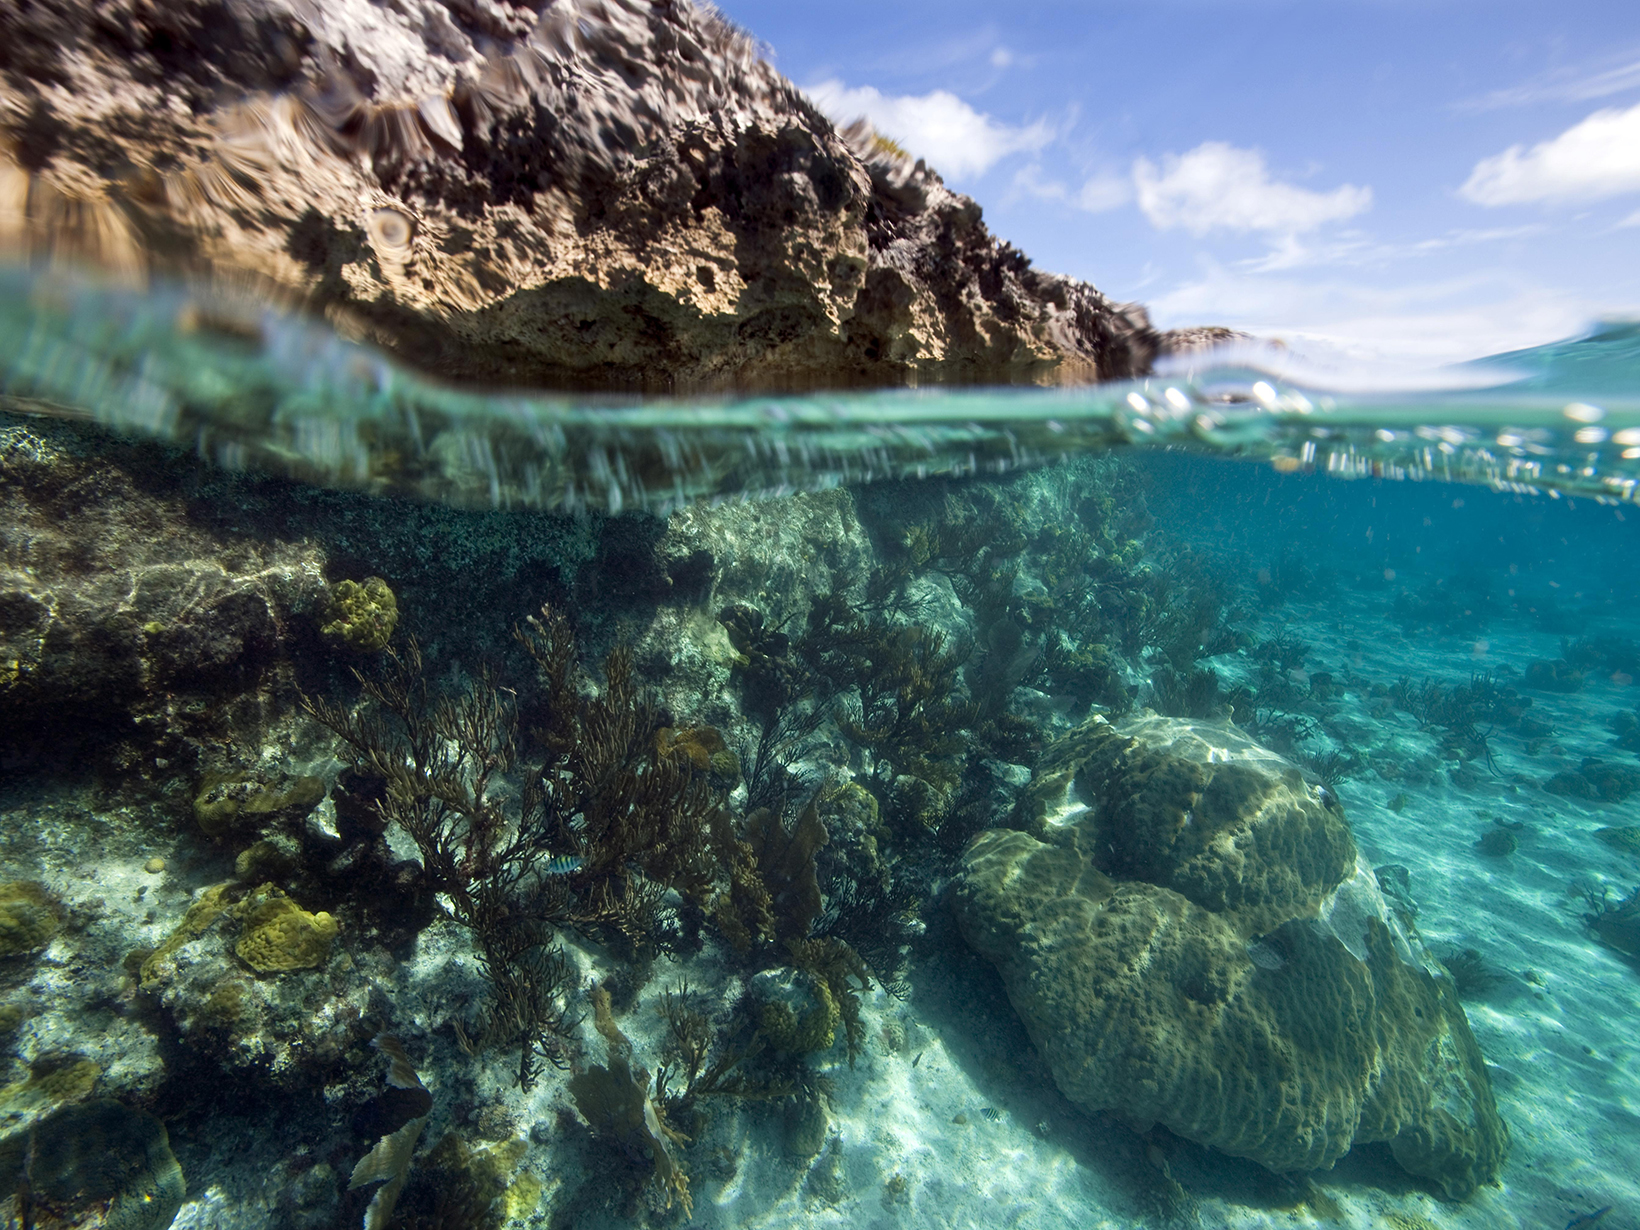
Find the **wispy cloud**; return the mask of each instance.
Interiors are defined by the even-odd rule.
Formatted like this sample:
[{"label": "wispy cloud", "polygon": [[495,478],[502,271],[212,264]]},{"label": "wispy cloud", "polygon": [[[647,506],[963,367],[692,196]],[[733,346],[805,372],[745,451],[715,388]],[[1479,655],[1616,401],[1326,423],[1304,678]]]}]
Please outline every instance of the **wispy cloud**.
[{"label": "wispy cloud", "polygon": [[1062,180],[1045,177],[1041,165],[1034,162],[1018,170],[1013,179],[1013,188],[1035,198],[1057,202],[1091,213],[1103,213],[1129,203],[1134,198],[1134,189],[1130,176],[1118,173],[1106,173],[1090,176],[1079,186],[1074,187]]},{"label": "wispy cloud", "polygon": [[1577,102],[1594,100],[1640,87],[1640,54],[1631,52],[1619,62],[1598,70],[1582,67],[1557,69],[1522,84],[1497,90],[1458,103],[1458,111],[1476,112],[1532,105],[1548,102]]},{"label": "wispy cloud", "polygon": [[1134,163],[1133,176],[1139,206],[1153,225],[1163,230],[1181,227],[1199,236],[1215,229],[1295,234],[1359,214],[1371,206],[1371,189],[1347,184],[1323,193],[1272,179],[1262,151],[1241,148],[1222,142],[1207,142],[1182,155],[1166,155],[1159,167],[1143,157]]},{"label": "wispy cloud", "polygon": [[1021,126],[1011,126],[977,110],[956,95],[941,89],[922,95],[886,95],[872,87],[850,87],[835,78],[807,88],[811,100],[833,119],[843,124],[864,117],[882,134],[891,138],[942,173],[951,176],[979,175],[1010,154],[1040,150],[1053,139],[1054,131],[1044,120]]},{"label": "wispy cloud", "polygon": [[1602,109],[1553,138],[1529,147],[1519,144],[1479,162],[1460,191],[1465,198],[1484,206],[1535,203],[1582,204],[1640,190],[1640,104],[1627,109]]},{"label": "wispy cloud", "polygon": [[1237,263],[1236,267],[1256,274],[1311,267],[1361,267],[1387,264],[1450,249],[1502,242],[1545,233],[1549,228],[1541,223],[1516,226],[1488,228],[1454,228],[1440,235],[1410,241],[1380,241],[1358,231],[1319,240],[1295,234],[1276,236],[1266,254]]},{"label": "wispy cloud", "polygon": [[1311,359],[1359,368],[1370,382],[1383,383],[1399,369],[1458,361],[1551,341],[1574,334],[1612,306],[1526,279],[1496,274],[1481,274],[1443,280],[1379,284],[1346,277],[1323,278],[1276,276],[1208,263],[1200,275],[1149,299],[1153,317],[1163,327],[1208,322],[1240,327],[1263,337],[1279,338]]}]

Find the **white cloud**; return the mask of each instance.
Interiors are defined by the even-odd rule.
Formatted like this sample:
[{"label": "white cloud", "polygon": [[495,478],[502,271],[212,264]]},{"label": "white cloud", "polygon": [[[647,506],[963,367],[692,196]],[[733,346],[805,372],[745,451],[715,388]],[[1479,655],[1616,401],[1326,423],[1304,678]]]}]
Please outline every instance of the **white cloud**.
[{"label": "white cloud", "polygon": [[1379,265],[1450,249],[1502,242],[1543,234],[1547,228],[1540,223],[1514,226],[1489,228],[1453,228],[1443,234],[1419,240],[1392,242],[1376,241],[1357,231],[1346,232],[1343,236],[1319,241],[1294,234],[1281,235],[1274,238],[1268,251],[1262,256],[1238,263],[1237,267],[1252,272],[1271,272],[1313,266],[1356,266]]},{"label": "white cloud", "polygon": [[1625,110],[1603,108],[1558,136],[1528,148],[1520,144],[1479,162],[1460,191],[1463,196],[1485,207],[1521,203],[1583,203],[1640,190],[1640,104]]},{"label": "white cloud", "polygon": [[878,130],[942,173],[953,177],[980,174],[1011,153],[1040,150],[1053,138],[1053,132],[1043,120],[1023,127],[1006,125],[978,111],[949,91],[939,90],[920,96],[888,96],[871,87],[849,87],[834,78],[810,87],[806,91],[818,107],[839,124],[865,117]]},{"label": "white cloud", "polygon": [[1200,276],[1148,299],[1152,317],[1162,327],[1222,323],[1268,338],[1279,338],[1305,359],[1332,365],[1331,383],[1376,387],[1427,382],[1431,367],[1549,342],[1575,335],[1592,320],[1624,313],[1624,305],[1597,301],[1567,290],[1501,274],[1473,275],[1431,282],[1372,283],[1344,277],[1311,279],[1277,276],[1208,264]]},{"label": "white cloud", "polygon": [[1133,199],[1133,186],[1128,177],[1121,175],[1101,174],[1090,177],[1078,188],[1072,188],[1063,181],[1043,178],[1041,165],[1033,162],[1017,172],[1012,183],[1015,188],[1037,198],[1059,202],[1090,213],[1103,213],[1126,204]]},{"label": "white cloud", "polygon": [[1016,61],[1015,53],[1005,46],[998,45],[990,54],[989,61],[994,68],[1005,69],[1012,66]]},{"label": "white cloud", "polygon": [[1262,152],[1208,141],[1183,155],[1165,155],[1160,168],[1143,157],[1134,162],[1133,174],[1140,208],[1159,229],[1183,228],[1198,236],[1214,229],[1295,233],[1311,230],[1327,222],[1349,218],[1369,208],[1372,199],[1371,188],[1344,185],[1326,193],[1272,180]]}]

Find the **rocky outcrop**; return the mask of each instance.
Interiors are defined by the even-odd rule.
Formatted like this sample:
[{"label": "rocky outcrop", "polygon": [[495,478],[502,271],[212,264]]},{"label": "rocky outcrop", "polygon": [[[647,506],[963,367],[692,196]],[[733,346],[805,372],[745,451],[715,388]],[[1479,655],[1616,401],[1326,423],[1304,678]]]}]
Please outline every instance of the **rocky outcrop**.
[{"label": "rocky outcrop", "polygon": [[1307,785],[1297,770],[1230,727],[1146,716],[1117,729],[1096,717],[1043,758],[1060,792],[1071,778],[1088,809],[1059,824],[1042,812],[1049,790],[1028,791],[1024,818],[1038,833],[1004,829],[983,833],[967,850],[953,900],[968,943],[995,963],[1016,1009],[1068,1098],[1091,1111],[1112,1111],[1283,1172],[1328,1167],[1357,1143],[1384,1141],[1402,1166],[1459,1198],[1497,1177],[1507,1141],[1484,1066],[1450,979],[1385,903],[1372,873],[1359,859],[1336,799]]},{"label": "rocky outcrop", "polygon": [[728,23],[681,0],[403,0],[172,0],[39,0],[0,8],[0,248],[83,258],[138,276],[149,270],[211,275],[316,309],[428,372],[482,383],[669,390],[964,381],[1049,381],[1122,377],[1144,372],[1161,342],[1140,309],[1113,305],[1087,284],[1037,272],[1022,254],[992,238],[974,201],[949,191],[934,172],[863,130],[840,133]]},{"label": "rocky outcrop", "polygon": [[0,747],[48,749],[74,746],[87,735],[122,737],[142,729],[151,748],[175,756],[187,745],[220,740],[232,724],[253,724],[271,681],[287,663],[292,623],[310,624],[328,596],[320,555],[309,545],[232,538],[193,523],[180,478],[135,466],[112,445],[99,455],[94,439],[66,429],[32,429],[24,419],[0,416]]}]

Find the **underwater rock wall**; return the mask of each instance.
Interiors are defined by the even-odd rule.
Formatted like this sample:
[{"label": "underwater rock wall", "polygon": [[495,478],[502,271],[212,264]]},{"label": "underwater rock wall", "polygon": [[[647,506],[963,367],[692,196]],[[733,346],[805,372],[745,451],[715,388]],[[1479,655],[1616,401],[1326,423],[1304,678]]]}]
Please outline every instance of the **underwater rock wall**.
[{"label": "underwater rock wall", "polygon": [[1026,256],[990,236],[975,202],[947,190],[936,173],[863,130],[842,134],[762,58],[752,40],[708,9],[633,0],[565,0],[545,6],[426,0],[386,7],[358,0],[311,5],[269,0],[143,4],[56,0],[0,10],[0,249],[73,256],[121,271],[211,271],[320,309],[425,370],[490,383],[667,390],[947,381],[1037,381],[1123,377],[1144,372],[1165,338],[1151,329],[1142,308],[1114,305],[1087,284],[1033,270]]},{"label": "underwater rock wall", "polygon": [[1089,808],[1062,825],[1046,824],[1039,795],[1026,794],[1025,818],[1036,833],[1001,828],[979,835],[966,853],[953,899],[964,937],[999,968],[1012,1001],[1067,1096],[1088,1110],[1111,1110],[1285,1173],[1330,1166],[1356,1143],[1386,1141],[1400,1165],[1460,1198],[1497,1176],[1508,1140],[1483,1063],[1450,980],[1389,908],[1356,851],[1337,800],[1308,786],[1298,770],[1228,726],[1149,716],[1115,727],[1095,716],[1044,761],[1076,765],[1075,782]]}]

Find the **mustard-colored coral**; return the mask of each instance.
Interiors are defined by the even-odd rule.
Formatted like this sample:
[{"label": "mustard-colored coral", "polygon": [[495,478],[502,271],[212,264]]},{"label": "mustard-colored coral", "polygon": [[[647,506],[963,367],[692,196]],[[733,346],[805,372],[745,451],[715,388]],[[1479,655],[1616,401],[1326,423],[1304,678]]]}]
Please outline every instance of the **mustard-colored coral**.
[{"label": "mustard-colored coral", "polygon": [[34,1118],[68,1103],[80,1101],[89,1095],[101,1075],[100,1065],[79,1055],[43,1057],[32,1065],[27,1077],[0,1089],[0,1124],[7,1127],[26,1119]]},{"label": "mustard-colored coral", "polygon": [[337,584],[332,592],[330,604],[320,629],[322,635],[357,652],[374,653],[386,647],[396,626],[398,613],[395,596],[385,581],[378,577],[369,577],[362,583],[346,580]]},{"label": "mustard-colored coral", "polygon": [[61,920],[54,901],[43,885],[33,881],[13,881],[0,886],[0,957],[7,957],[35,951],[45,946],[57,930]]},{"label": "mustard-colored coral", "polygon": [[253,969],[260,973],[284,972],[321,966],[328,960],[332,943],[339,931],[338,923],[326,912],[311,913],[302,909],[279,889],[271,885],[263,885],[236,907],[236,913],[242,922],[243,932],[234,952]]}]

